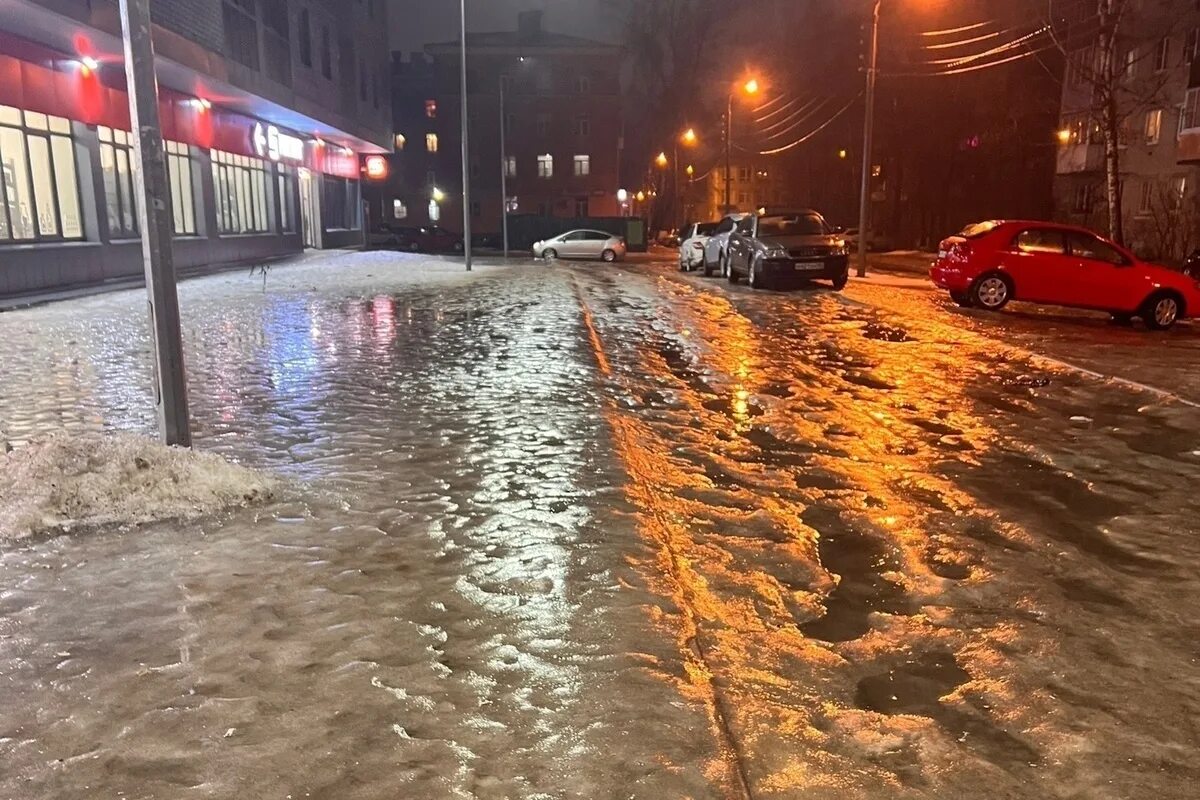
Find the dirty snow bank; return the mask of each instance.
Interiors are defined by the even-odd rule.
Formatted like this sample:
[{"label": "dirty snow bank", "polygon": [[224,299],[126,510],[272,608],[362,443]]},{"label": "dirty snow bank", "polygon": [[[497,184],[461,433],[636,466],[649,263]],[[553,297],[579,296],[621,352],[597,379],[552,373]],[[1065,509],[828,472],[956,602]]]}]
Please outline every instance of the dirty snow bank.
[{"label": "dirty snow bank", "polygon": [[273,482],[265,476],[227,461],[214,454],[167,447],[149,438],[130,434],[80,434],[56,433],[7,453],[0,446],[0,539],[19,538],[47,531],[64,531],[81,526],[141,524],[166,519],[190,519],[230,507],[266,500],[272,495]]}]

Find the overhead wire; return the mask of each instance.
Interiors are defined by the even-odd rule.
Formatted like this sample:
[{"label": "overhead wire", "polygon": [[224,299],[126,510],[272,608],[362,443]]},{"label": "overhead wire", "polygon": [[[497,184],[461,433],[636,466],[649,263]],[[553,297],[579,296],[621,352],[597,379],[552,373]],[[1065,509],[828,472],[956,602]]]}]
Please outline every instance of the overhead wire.
[{"label": "overhead wire", "polygon": [[758,151],[758,155],[766,156],[779,154],[795,148],[811,139],[824,130],[853,106],[862,96],[860,92],[822,124],[805,135],[786,145],[772,149]]}]

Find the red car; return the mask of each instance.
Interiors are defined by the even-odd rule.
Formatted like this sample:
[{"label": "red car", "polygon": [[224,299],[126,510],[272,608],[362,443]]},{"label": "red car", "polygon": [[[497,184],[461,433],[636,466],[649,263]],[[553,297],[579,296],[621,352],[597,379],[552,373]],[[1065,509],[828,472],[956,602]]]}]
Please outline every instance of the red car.
[{"label": "red car", "polygon": [[1139,316],[1148,328],[1163,330],[1189,315],[1200,315],[1200,284],[1185,274],[1139,260],[1127,250],[1083,228],[1037,221],[988,221],[967,226],[963,231],[940,242],[938,257],[931,270],[931,279],[959,304],[998,311],[1011,300],[1017,300],[1106,311],[1123,323]]}]

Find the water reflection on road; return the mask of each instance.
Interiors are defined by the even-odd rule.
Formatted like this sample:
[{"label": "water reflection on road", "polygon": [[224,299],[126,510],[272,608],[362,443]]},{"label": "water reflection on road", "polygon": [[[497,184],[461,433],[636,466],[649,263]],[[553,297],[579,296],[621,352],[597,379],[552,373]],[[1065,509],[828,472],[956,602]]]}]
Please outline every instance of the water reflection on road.
[{"label": "water reflection on road", "polygon": [[[763,294],[648,267],[523,266],[459,275],[409,276],[406,257],[381,253],[285,270],[266,293],[232,275],[183,285],[192,396],[201,446],[289,477],[294,488],[275,506],[196,523],[52,538],[0,548],[0,797],[541,797],[742,798],[1184,797],[1200,776],[1193,758],[1200,701],[1194,650],[1200,615],[1194,488],[1200,441],[1194,410],[1029,359],[1022,330],[1008,340],[926,296],[876,292]],[[0,317],[0,335],[15,343],[0,390],[0,422],[15,441],[56,428],[150,430],[142,298],[125,293]]]}]

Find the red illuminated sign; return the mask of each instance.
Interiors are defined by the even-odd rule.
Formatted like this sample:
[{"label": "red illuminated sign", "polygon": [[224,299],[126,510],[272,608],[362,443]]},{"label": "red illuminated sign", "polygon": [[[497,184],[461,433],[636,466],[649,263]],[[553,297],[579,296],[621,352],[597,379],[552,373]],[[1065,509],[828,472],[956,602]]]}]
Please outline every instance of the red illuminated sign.
[{"label": "red illuminated sign", "polygon": [[388,163],[386,158],[381,155],[372,155],[366,157],[364,167],[365,174],[368,179],[377,180],[382,180],[386,178],[388,174]]}]

